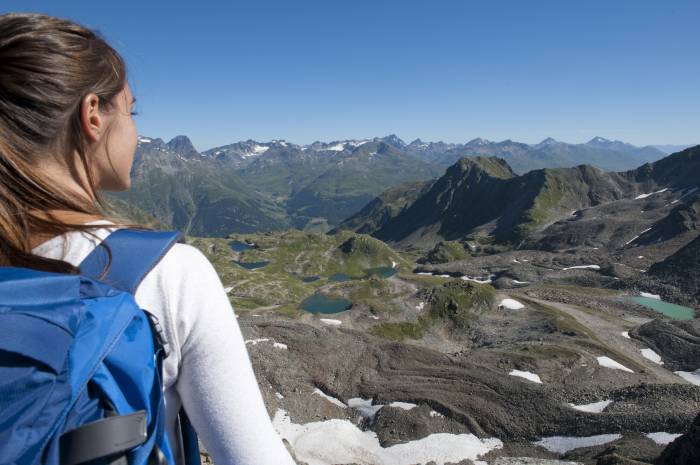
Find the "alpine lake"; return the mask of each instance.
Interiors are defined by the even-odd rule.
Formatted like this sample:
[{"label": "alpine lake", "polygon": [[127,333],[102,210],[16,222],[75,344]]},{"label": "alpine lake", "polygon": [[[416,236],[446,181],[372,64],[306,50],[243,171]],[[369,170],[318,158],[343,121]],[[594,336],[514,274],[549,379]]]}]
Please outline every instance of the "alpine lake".
[{"label": "alpine lake", "polygon": [[[343,312],[352,308],[353,302],[347,298],[329,295],[318,290],[300,303],[298,308],[310,313],[330,314]],[[337,272],[326,277],[317,275],[299,277],[303,283],[313,283],[325,279],[327,283],[340,283],[369,278],[373,276],[382,279],[389,278],[395,275],[397,271],[394,266],[381,266],[363,269],[364,275],[360,276]],[[245,252],[258,249],[257,245],[248,241],[232,240],[227,243],[231,250],[240,254],[239,258],[245,256]],[[240,258],[230,262],[249,270],[254,270],[263,268],[273,262],[269,260],[263,260],[247,262]]]},{"label": "alpine lake", "polygon": [[674,320],[689,320],[693,319],[695,315],[695,311],[691,308],[669,303],[662,300],[648,297],[638,296],[634,296],[630,299],[638,304],[639,304],[656,311]]}]

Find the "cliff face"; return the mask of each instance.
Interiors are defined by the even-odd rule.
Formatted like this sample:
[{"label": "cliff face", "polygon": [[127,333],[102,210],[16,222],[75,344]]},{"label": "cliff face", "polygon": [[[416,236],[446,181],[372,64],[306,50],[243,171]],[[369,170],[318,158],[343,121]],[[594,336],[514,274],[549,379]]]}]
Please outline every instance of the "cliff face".
[{"label": "cliff face", "polygon": [[656,465],[695,465],[700,464],[700,413],[694,421],[688,432],[668,445],[659,458],[655,462]]},{"label": "cliff face", "polygon": [[688,295],[693,297],[696,301],[700,301],[700,235],[687,245],[674,254],[662,261],[652,266],[649,271],[649,274],[669,284],[676,286]]}]

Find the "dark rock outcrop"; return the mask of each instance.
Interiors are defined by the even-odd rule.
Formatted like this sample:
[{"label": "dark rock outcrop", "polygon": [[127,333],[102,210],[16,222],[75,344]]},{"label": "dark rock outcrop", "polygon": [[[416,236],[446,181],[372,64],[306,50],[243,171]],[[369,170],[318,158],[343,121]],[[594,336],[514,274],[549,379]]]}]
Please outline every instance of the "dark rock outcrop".
[{"label": "dark rock outcrop", "polygon": [[670,321],[657,319],[629,331],[631,336],[646,343],[661,356],[667,369],[674,371],[694,371],[700,368],[700,320],[678,321]]},{"label": "dark rock outcrop", "polygon": [[700,464],[700,413],[691,426],[688,432],[671,443],[667,447],[655,462],[655,465],[695,465]]}]

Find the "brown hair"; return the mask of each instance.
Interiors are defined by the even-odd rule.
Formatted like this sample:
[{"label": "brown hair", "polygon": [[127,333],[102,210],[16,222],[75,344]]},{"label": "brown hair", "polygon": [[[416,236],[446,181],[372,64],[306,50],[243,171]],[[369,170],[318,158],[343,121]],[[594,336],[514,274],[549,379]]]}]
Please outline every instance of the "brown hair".
[{"label": "brown hair", "polygon": [[[56,272],[79,273],[79,269],[68,262],[46,258],[32,254],[30,238],[38,234],[53,236],[79,230],[96,237],[89,229],[96,227],[76,222],[65,222],[51,215],[40,214],[48,210],[74,212],[112,221],[118,226],[151,229],[108,214],[109,205],[95,188],[95,177],[80,120],[80,106],[84,97],[91,92],[98,96],[100,104],[109,110],[115,97],[126,84],[126,68],[123,59],[98,33],[70,21],[39,14],[10,14],[0,15],[0,265],[25,267]],[[82,186],[96,198],[94,202],[66,191],[59,185],[40,175],[36,167],[49,157],[62,157],[69,166],[74,166],[76,152],[87,176],[87,186]]]}]

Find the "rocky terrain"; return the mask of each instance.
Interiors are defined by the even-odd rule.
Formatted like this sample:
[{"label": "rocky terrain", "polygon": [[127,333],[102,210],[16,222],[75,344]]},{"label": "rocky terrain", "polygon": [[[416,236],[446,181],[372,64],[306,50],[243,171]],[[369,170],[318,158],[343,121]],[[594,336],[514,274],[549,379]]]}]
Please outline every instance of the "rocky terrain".
[{"label": "rocky terrain", "polygon": [[[605,253],[593,254],[520,250],[486,253],[489,244],[464,244],[462,250],[470,258],[444,261],[459,250],[451,243],[436,256],[431,249],[398,251],[369,236],[345,231],[331,235],[291,231],[276,233],[236,235],[227,239],[190,238],[216,265],[239,318],[271,418],[300,463],[317,464],[470,463],[505,464],[550,463],[654,463],[668,444],[689,430],[700,408],[700,320],[675,321],[629,299],[640,291],[634,285],[640,272],[615,263]],[[331,314],[302,310],[303,302],[316,293],[351,301],[350,309]],[[268,263],[250,270],[237,263]]]},{"label": "rocky terrain", "polygon": [[[140,164],[146,182],[139,190],[151,204],[188,225],[189,232],[228,227],[234,222],[261,208],[257,221],[280,222],[264,233],[249,224],[224,237],[188,237],[215,265],[239,319],[268,410],[276,428],[300,465],[352,464],[588,464],[691,464],[695,460],[700,398],[700,321],[698,317],[700,154],[698,146],[629,171],[607,172],[595,167],[548,168],[519,175],[504,158],[480,157],[461,158],[437,179],[399,181],[329,233],[288,229],[290,208],[306,212],[312,204],[294,203],[305,182],[333,186],[333,167],[324,182],[313,157],[337,153],[360,178],[367,148],[378,148],[377,158],[400,158],[410,151],[398,138],[307,146],[301,158],[282,140],[263,148],[271,157],[262,159],[250,153],[264,150],[254,140],[199,155],[184,139],[150,142],[162,165],[160,175]],[[299,184],[263,196],[247,182],[255,177],[272,185]],[[290,173],[306,170],[309,177],[279,177],[278,162]],[[216,207],[230,195],[238,201],[222,214]],[[147,184],[170,188],[166,203]],[[249,197],[236,197],[235,188],[243,178]],[[327,207],[314,199],[315,214]],[[153,210],[134,207],[134,211],[146,216]],[[198,165],[200,171],[180,167],[184,164]]]}]

